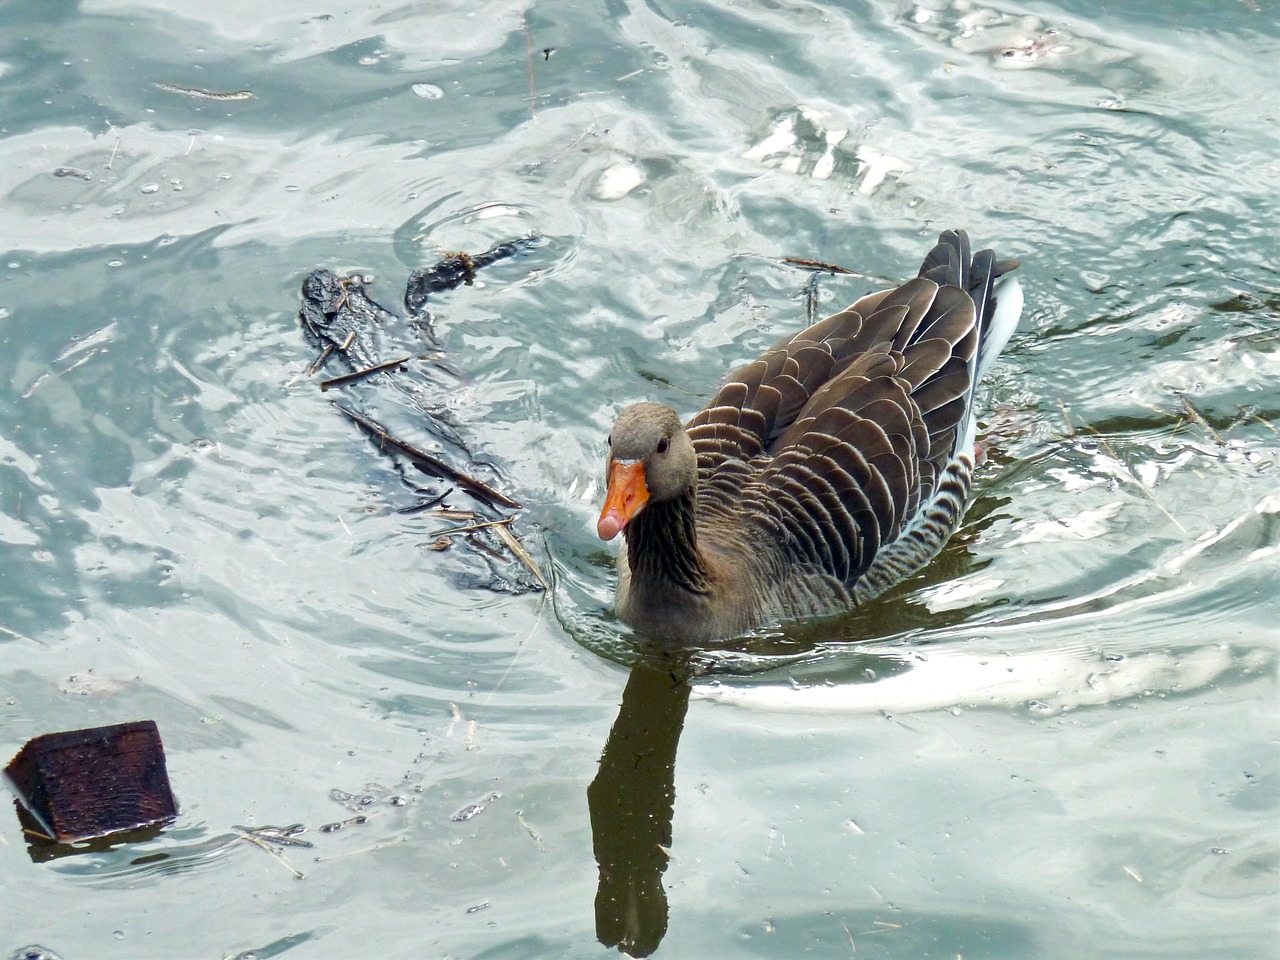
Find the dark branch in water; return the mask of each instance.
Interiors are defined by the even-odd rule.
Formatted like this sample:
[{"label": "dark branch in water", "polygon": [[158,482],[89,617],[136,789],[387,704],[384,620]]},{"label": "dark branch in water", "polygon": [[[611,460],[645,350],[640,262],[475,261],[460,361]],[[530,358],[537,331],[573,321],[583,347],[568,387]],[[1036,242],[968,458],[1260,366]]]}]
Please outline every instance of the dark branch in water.
[{"label": "dark branch in water", "polygon": [[398,359],[368,367],[346,374],[324,380],[320,384],[321,389],[325,390],[360,380],[380,372],[396,369],[413,358],[406,356]]},{"label": "dark branch in water", "polygon": [[341,413],[377,440],[382,448],[397,452],[406,457],[416,468],[429,475],[455,483],[476,499],[491,507],[499,505],[514,509],[521,509],[522,505],[479,480],[460,471],[436,457],[392,436],[378,423],[339,404],[334,404]]}]

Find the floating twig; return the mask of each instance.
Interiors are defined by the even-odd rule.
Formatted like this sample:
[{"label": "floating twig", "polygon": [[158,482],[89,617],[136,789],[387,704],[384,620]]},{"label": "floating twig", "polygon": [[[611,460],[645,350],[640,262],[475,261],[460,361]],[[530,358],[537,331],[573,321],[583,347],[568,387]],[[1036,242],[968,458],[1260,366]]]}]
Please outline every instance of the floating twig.
[{"label": "floating twig", "polygon": [[335,351],[335,347],[333,343],[327,343],[319,356],[312,362],[307,371],[307,376],[311,377],[318,373]]},{"label": "floating twig", "polygon": [[391,436],[386,430],[374,421],[339,404],[334,404],[341,413],[378,440],[381,445],[402,454],[422,472],[456,483],[474,497],[490,506],[499,504],[514,509],[521,509],[523,505],[479,480],[460,471],[438,458]]},{"label": "floating twig", "polygon": [[320,384],[321,389],[325,390],[357,381],[381,372],[396,370],[411,359],[410,355],[400,358],[371,366],[346,374],[324,380]]},{"label": "floating twig", "polygon": [[296,879],[304,879],[305,875],[288,863],[282,853],[267,842],[252,834],[242,832],[238,834],[238,839],[246,841],[272,855],[278,862],[292,873]]},{"label": "floating twig", "polygon": [[49,646],[44,641],[40,641],[3,626],[0,626],[0,633],[3,633],[15,639],[24,640],[39,643],[44,646]]},{"label": "floating twig", "polygon": [[[499,519],[471,523],[439,532],[437,536],[442,539],[483,529],[492,529],[516,558],[523,564],[544,591],[549,589],[549,585],[531,555],[511,529],[515,517],[505,517]],[[432,549],[443,549],[446,547],[433,545]],[[444,511],[440,511],[435,515],[443,515]]]},{"label": "floating twig", "polygon": [[429,515],[443,519],[455,520],[472,521],[476,520],[480,515],[472,511],[464,511],[446,508],[434,510]]},{"label": "floating twig", "polygon": [[1069,438],[1074,436],[1076,431],[1070,417],[1068,409],[1064,401],[1058,397],[1057,404],[1061,413],[1066,430],[1065,437]]},{"label": "floating twig", "polygon": [[399,511],[402,514],[409,515],[423,512],[436,506],[442,502],[453,492],[453,488],[449,487],[444,492],[431,496],[430,498],[423,501],[410,507],[404,508]]},{"label": "floating twig", "polygon": [[1161,513],[1181,531],[1186,534],[1187,530],[1159,501],[1152,490],[1137,474],[1129,463],[1117,455],[1105,436],[1093,428],[1088,428],[1088,433],[1096,438],[1098,444],[1105,454],[1117,464],[1123,467],[1128,479],[1135,484]]},{"label": "floating twig", "polygon": [[522,811],[516,811],[516,818],[519,824],[523,827],[533,840],[537,848],[539,853],[546,853],[546,848],[541,836],[525,819]]},{"label": "floating twig", "polygon": [[543,591],[548,591],[550,587],[531,555],[508,525],[500,525],[495,527],[495,531],[510,551],[516,556],[539,583]]},{"label": "floating twig", "polygon": [[472,523],[464,526],[449,529],[439,532],[437,536],[452,536],[465,533],[472,532],[482,529],[503,526],[511,523],[515,517],[504,517],[499,519]]},{"label": "floating twig", "polygon": [[860,276],[853,271],[840,266],[806,258],[784,257],[783,263],[803,269],[818,272],[828,272],[835,274]]},{"label": "floating twig", "polygon": [[1198,410],[1193,404],[1185,392],[1181,391],[1174,391],[1190,419],[1195,423],[1205,429],[1219,446],[1227,446],[1227,442]]}]

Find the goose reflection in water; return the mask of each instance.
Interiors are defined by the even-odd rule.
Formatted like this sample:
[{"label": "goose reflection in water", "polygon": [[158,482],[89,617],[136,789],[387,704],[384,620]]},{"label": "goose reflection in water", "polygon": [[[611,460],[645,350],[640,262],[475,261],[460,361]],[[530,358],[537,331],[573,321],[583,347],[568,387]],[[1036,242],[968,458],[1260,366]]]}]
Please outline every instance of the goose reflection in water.
[{"label": "goose reflection in water", "polygon": [[646,957],[656,950],[668,927],[668,905],[661,879],[669,863],[674,805],[674,775],[676,752],[689,701],[688,666],[679,662],[660,664],[641,662],[633,666],[623,696],[621,707],[602,754],[599,770],[587,792],[595,855],[599,868],[599,883],[595,906],[597,936],[601,943],[633,957]]}]

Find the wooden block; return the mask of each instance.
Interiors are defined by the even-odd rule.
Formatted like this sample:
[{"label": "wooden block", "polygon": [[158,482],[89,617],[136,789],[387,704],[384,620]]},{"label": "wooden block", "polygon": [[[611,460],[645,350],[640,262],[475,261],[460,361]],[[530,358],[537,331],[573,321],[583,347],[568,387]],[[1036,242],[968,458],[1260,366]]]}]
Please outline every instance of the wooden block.
[{"label": "wooden block", "polygon": [[47,832],[49,837],[65,844],[131,829],[159,825],[175,818],[178,810],[168,780],[163,748],[155,721],[139,721],[95,728],[42,735],[27,742],[4,770],[16,789],[22,802]]}]

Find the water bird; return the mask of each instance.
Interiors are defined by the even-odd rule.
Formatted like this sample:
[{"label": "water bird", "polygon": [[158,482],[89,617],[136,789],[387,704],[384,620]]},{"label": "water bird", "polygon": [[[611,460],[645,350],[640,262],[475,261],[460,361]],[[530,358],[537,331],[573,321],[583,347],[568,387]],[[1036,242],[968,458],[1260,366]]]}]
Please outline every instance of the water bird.
[{"label": "water bird", "polygon": [[977,386],[1013,333],[1022,312],[1022,288],[1007,273],[1020,265],[987,249],[972,253],[965,230],[946,230],[925,258],[917,276],[895,288],[873,293],[777,344],[728,378],[710,403],[686,423],[667,405],[643,401],[622,409],[608,438],[607,494],[596,528],[601,540],[625,537],[618,561],[616,614],[639,632],[673,644],[695,644],[733,638],[772,621],[837,613],[869,600],[927,564],[957,529],[969,500],[975,459]]}]

